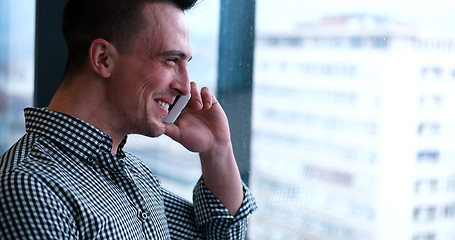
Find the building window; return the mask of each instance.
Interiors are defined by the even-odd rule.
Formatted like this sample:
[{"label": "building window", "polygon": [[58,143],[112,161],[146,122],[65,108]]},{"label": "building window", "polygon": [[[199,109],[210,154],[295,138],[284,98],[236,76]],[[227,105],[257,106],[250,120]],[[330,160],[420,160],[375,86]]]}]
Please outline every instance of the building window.
[{"label": "building window", "polygon": [[447,218],[454,218],[455,216],[455,203],[453,203],[446,205],[444,208],[444,217]]},{"label": "building window", "polygon": [[355,36],[350,38],[350,46],[353,48],[362,48],[365,44],[365,39],[361,37],[355,37]]},{"label": "building window", "polygon": [[423,164],[421,163],[427,163],[431,164],[438,163],[440,159],[440,152],[436,150],[423,150],[417,153],[417,163]]},{"label": "building window", "polygon": [[451,178],[450,176],[447,182],[447,192],[455,192],[455,177],[452,176]]},{"label": "building window", "polygon": [[443,98],[441,94],[433,94],[431,95],[424,95],[420,97],[419,101],[419,105],[420,109],[427,109],[432,110],[441,109],[441,108],[443,105]]},{"label": "building window", "polygon": [[426,122],[424,123],[420,123],[418,127],[418,131],[417,131],[419,136],[423,137],[427,136],[428,137],[435,137],[439,135],[440,135],[441,129],[441,127],[439,123],[436,123]]},{"label": "building window", "polygon": [[421,68],[421,79],[426,80],[439,80],[443,78],[443,68],[439,66],[426,66]]},{"label": "building window", "polygon": [[412,239],[413,240],[436,240],[436,234],[434,233],[420,233],[422,234],[414,235]]},{"label": "building window", "polygon": [[389,37],[375,37],[372,39],[373,43],[373,47],[379,49],[387,49],[389,45]]},{"label": "building window", "polygon": [[438,188],[438,180],[436,179],[430,179],[428,180],[417,180],[415,184],[415,193],[433,193],[437,192]]},{"label": "building window", "polygon": [[435,221],[436,217],[436,207],[434,206],[429,206],[425,207],[415,207],[413,211],[413,221],[416,222],[431,222]]}]

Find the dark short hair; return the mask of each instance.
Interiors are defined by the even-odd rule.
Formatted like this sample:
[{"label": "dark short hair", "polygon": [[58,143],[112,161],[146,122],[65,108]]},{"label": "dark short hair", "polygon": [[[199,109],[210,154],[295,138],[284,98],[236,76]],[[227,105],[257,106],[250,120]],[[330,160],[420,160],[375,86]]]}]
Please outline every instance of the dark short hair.
[{"label": "dark short hair", "polygon": [[139,33],[145,26],[145,19],[142,13],[143,8],[146,3],[168,3],[176,6],[184,11],[193,7],[198,0],[68,0],[65,6],[63,14],[63,33],[68,49],[68,57],[65,74],[73,74],[83,69],[88,61],[88,51],[94,39],[101,38],[112,43],[122,53],[129,52],[131,39]]}]

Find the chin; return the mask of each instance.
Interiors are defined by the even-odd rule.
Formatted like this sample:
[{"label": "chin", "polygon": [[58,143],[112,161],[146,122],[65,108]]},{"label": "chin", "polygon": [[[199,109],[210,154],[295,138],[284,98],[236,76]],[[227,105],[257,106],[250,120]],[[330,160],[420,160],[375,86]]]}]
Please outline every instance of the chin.
[{"label": "chin", "polygon": [[163,122],[156,124],[152,124],[146,129],[144,129],[144,135],[151,137],[158,137],[164,134],[166,129],[166,126],[164,122]]}]

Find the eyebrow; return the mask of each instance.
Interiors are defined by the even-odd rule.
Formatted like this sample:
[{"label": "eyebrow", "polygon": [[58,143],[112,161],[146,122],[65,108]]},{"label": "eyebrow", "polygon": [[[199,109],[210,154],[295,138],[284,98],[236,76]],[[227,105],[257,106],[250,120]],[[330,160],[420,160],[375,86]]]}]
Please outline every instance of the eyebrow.
[{"label": "eyebrow", "polygon": [[[181,51],[177,50],[169,50],[171,51],[167,51],[160,54],[161,56],[165,57],[176,56],[182,59],[184,59],[188,58],[188,55]],[[189,62],[192,58],[192,57],[191,55],[188,60]]]}]

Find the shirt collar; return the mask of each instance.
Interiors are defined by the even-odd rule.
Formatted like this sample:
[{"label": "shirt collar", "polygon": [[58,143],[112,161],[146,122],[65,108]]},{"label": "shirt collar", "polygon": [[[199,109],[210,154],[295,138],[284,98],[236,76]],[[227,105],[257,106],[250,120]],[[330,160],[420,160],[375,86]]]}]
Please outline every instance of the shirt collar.
[{"label": "shirt collar", "polygon": [[[25,115],[26,131],[32,133],[37,133],[46,137],[60,144],[67,150],[81,159],[86,159],[89,163],[94,164],[98,155],[103,154],[110,153],[112,148],[112,140],[110,136],[92,125],[77,118],[61,113],[49,110],[46,108],[26,108],[24,111]],[[126,137],[119,146],[118,155],[120,157],[124,156],[122,148],[126,142]]]}]

